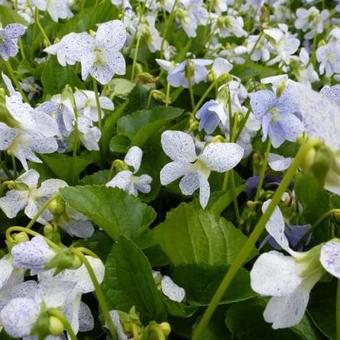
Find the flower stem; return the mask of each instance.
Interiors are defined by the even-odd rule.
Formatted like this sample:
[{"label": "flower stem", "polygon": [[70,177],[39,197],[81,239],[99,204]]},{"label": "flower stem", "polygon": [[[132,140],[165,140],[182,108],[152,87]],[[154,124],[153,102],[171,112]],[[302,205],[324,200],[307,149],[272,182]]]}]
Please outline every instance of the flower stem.
[{"label": "flower stem", "polygon": [[235,141],[236,143],[241,134],[244,128],[245,127],[251,112],[251,108],[249,108],[244,117],[244,118],[240,124],[238,131],[234,139]]},{"label": "flower stem", "polygon": [[102,112],[100,104],[98,88],[98,85],[96,79],[92,78],[93,82],[93,90],[95,94],[96,105],[98,117],[98,125],[100,130],[102,131]]},{"label": "flower stem", "polygon": [[217,82],[218,81],[214,80],[203,94],[194,108],[192,114],[194,116],[201,106],[206,98],[209,94],[211,91],[215,86]]},{"label": "flower stem", "polygon": [[193,332],[192,340],[201,340],[201,334],[208,324],[214,312],[233,280],[238,271],[242,266],[251,252],[260,236],[263,232],[267,223],[275,208],[280,201],[282,195],[286,190],[300,165],[304,159],[309,150],[318,144],[320,142],[314,139],[310,139],[302,145],[299,151],[291,165],[287,171],[280,184],[273,196],[270,204],[256,225],[254,229],[237,256],[232,263],[229,270],[224,277],[215,293],[197,326],[195,328]]},{"label": "flower stem", "polygon": [[261,190],[263,185],[265,174],[266,169],[268,164],[270,150],[271,148],[271,142],[269,138],[268,138],[263,162],[261,170],[259,175],[259,179],[257,188],[255,196],[255,201],[257,201],[260,195]]},{"label": "flower stem", "polygon": [[137,39],[134,54],[132,67],[131,76],[131,81],[134,81],[135,77],[135,72],[137,61],[137,60],[139,49],[141,37],[141,35],[137,37]]},{"label": "flower stem", "polygon": [[51,45],[51,42],[48,37],[40,22],[39,13],[38,7],[37,9],[36,7],[35,14],[35,22],[37,25],[40,31],[44,38],[44,40],[46,47]]},{"label": "flower stem", "polygon": [[171,87],[169,83],[167,83],[166,90],[165,106],[167,107],[170,103],[170,91]]},{"label": "flower stem", "polygon": [[22,89],[14,73],[14,71],[9,61],[5,61],[4,59],[3,63],[4,62],[6,68],[11,79],[15,85],[16,88],[19,92],[23,98],[24,101],[29,102],[29,101],[26,95]]},{"label": "flower stem", "polygon": [[340,280],[338,280],[337,287],[336,304],[336,340],[340,340]]},{"label": "flower stem", "polygon": [[241,222],[239,210],[237,198],[235,195],[235,178],[234,171],[232,170],[230,170],[231,174],[231,186],[233,201],[234,208],[236,219],[238,226],[242,225],[241,224]]},{"label": "flower stem", "polygon": [[164,26],[164,29],[162,33],[162,38],[160,54],[161,58],[163,58],[163,55],[164,45],[168,31],[172,23],[175,16],[175,8],[178,2],[178,0],[175,0],[171,9],[171,10],[170,14]]},{"label": "flower stem", "polygon": [[6,240],[11,240],[9,241],[15,242],[15,240],[11,237],[11,233],[14,232],[23,232],[32,236],[39,236],[43,237],[46,242],[49,246],[59,252],[60,248],[57,244],[45,237],[39,233],[27,228],[18,226],[11,226],[13,227],[9,227],[6,231]]},{"label": "flower stem", "polygon": [[118,340],[117,335],[114,324],[113,323],[109,313],[109,310],[106,304],[104,294],[98,281],[93,269],[91,265],[87,259],[81,251],[76,248],[73,248],[74,253],[80,257],[86,268],[93,284],[95,288],[96,295],[99,305],[100,309],[105,321],[108,328],[111,334],[113,340]]},{"label": "flower stem", "polygon": [[27,229],[31,229],[32,227],[45,210],[46,210],[51,202],[56,198],[58,194],[55,194],[44,203],[31,220],[27,225],[26,227]]},{"label": "flower stem", "polygon": [[192,78],[190,75],[188,78],[189,90],[190,98],[192,109],[193,115],[192,115],[194,118],[195,102],[193,91]]}]

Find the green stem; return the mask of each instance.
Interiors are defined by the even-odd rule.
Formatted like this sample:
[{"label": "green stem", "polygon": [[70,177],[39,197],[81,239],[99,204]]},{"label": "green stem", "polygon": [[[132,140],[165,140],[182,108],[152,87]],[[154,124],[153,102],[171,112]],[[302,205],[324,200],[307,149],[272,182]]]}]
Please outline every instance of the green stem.
[{"label": "green stem", "polygon": [[131,75],[131,81],[134,81],[135,77],[135,72],[137,61],[139,49],[141,37],[141,35],[137,37],[137,40],[134,53],[132,68]]},{"label": "green stem", "polygon": [[222,186],[222,190],[223,192],[226,191],[227,187],[228,187],[229,175],[230,171],[227,171],[224,176],[223,184]]},{"label": "green stem", "polygon": [[259,36],[252,48],[248,55],[248,58],[246,59],[250,60],[253,53],[257,47],[264,34],[263,31],[259,34]]},{"label": "green stem", "polygon": [[18,174],[17,172],[16,159],[14,154],[11,154],[12,165],[14,174],[14,178],[17,178]]},{"label": "green stem", "polygon": [[287,171],[280,184],[273,196],[272,200],[267,209],[261,217],[254,229],[235,259],[234,260],[215,293],[201,319],[193,332],[192,340],[201,340],[201,334],[208,324],[214,312],[233,280],[238,271],[247,259],[264,230],[265,226],[272,214],[275,208],[280,201],[282,195],[288,187],[298,168],[304,159],[309,150],[317,145],[319,141],[312,139],[302,145],[299,151],[291,165]]},{"label": "green stem", "polygon": [[255,200],[256,202],[259,198],[261,190],[263,185],[265,174],[265,172],[267,168],[269,157],[269,155],[271,147],[271,142],[269,137],[267,140],[266,150],[265,151],[264,158],[261,170],[259,175],[259,179],[257,188],[255,196]]},{"label": "green stem", "polygon": [[240,125],[237,133],[234,139],[235,141],[236,143],[241,134],[244,128],[245,127],[251,112],[251,108],[249,108]]},{"label": "green stem", "polygon": [[161,48],[160,53],[162,59],[163,56],[164,45],[168,31],[172,23],[175,16],[175,8],[177,4],[178,0],[175,0],[171,9],[170,15],[169,16],[165,24],[164,29],[162,33],[162,37]]},{"label": "green stem", "polygon": [[35,22],[37,25],[44,38],[45,43],[46,47],[51,45],[51,42],[48,37],[40,22],[39,13],[38,7],[37,9],[36,7],[35,14]]},{"label": "green stem", "polygon": [[167,83],[166,90],[165,106],[167,107],[170,103],[170,91],[171,87],[169,83]]},{"label": "green stem", "polygon": [[3,63],[4,61],[5,66],[10,77],[16,88],[19,92],[23,98],[24,101],[29,102],[29,101],[26,95],[22,89],[14,73],[14,71],[9,61],[5,61],[4,59]]},{"label": "green stem", "polygon": [[336,303],[336,340],[340,340],[340,280],[338,280],[337,288]]},{"label": "green stem", "polygon": [[231,172],[231,191],[233,199],[233,202],[236,219],[238,226],[242,225],[241,224],[241,220],[240,215],[237,198],[235,195],[235,181],[234,172],[233,170],[229,171]]},{"label": "green stem", "polygon": [[52,316],[53,316],[60,320],[64,326],[64,327],[68,334],[71,340],[76,340],[78,339],[72,328],[70,324],[64,315],[60,310],[56,309],[50,309],[48,313]]},{"label": "green stem", "polygon": [[[195,108],[195,103],[193,91],[192,78],[191,76],[188,77],[189,91],[191,104],[192,108],[192,112],[194,112]],[[194,118],[194,115],[193,116]]]},{"label": "green stem", "polygon": [[11,226],[13,227],[9,227],[6,231],[6,240],[10,240],[11,242],[15,243],[15,240],[11,237],[11,233],[14,232],[23,232],[32,236],[39,236],[43,237],[46,242],[49,246],[59,252],[60,248],[57,244],[45,237],[39,233],[27,228],[18,226]]},{"label": "green stem", "polygon": [[27,229],[31,229],[34,224],[35,224],[38,219],[42,214],[48,207],[51,202],[59,195],[57,194],[55,194],[44,203],[31,220],[27,225],[26,227]]},{"label": "green stem", "polygon": [[102,112],[100,104],[98,88],[98,85],[96,79],[92,78],[93,82],[93,90],[95,94],[96,105],[98,117],[98,125],[100,130],[102,131]]},{"label": "green stem", "polygon": [[149,110],[151,106],[152,97],[153,93],[153,90],[150,90],[149,93],[147,101],[147,104],[146,109]]},{"label": "green stem", "polygon": [[113,323],[109,313],[109,310],[105,301],[105,297],[94,271],[91,265],[83,253],[76,248],[73,248],[74,253],[78,255],[80,257],[86,268],[93,284],[95,288],[96,295],[102,315],[103,315],[104,319],[113,339],[114,340],[118,340],[117,335],[114,324]]},{"label": "green stem", "polygon": [[203,94],[194,108],[193,111],[192,115],[195,116],[196,113],[199,109],[203,103],[204,101],[211,91],[215,86],[217,82],[217,80],[214,80],[206,90]]}]

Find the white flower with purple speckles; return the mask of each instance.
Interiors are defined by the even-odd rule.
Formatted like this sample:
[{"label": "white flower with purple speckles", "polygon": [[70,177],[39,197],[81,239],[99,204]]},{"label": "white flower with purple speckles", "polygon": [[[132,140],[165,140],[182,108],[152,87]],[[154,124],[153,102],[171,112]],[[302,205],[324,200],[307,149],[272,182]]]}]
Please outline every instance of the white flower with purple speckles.
[{"label": "white flower with purple speckles", "polygon": [[127,192],[132,195],[137,196],[138,192],[147,193],[151,192],[151,186],[152,178],[148,175],[144,174],[140,176],[134,175],[139,171],[141,164],[142,160],[143,152],[139,147],[133,145],[128,151],[124,159],[124,163],[128,166],[132,167],[133,171],[128,170],[124,170],[117,173],[106,185],[108,187],[119,188]]},{"label": "white flower with purple speckles", "polygon": [[65,19],[70,18],[74,15],[73,14],[70,9],[70,5],[71,6],[73,1],[69,0],[31,0],[33,5],[37,7],[39,10],[43,11],[47,11],[51,17],[53,21],[58,22],[58,19]]},{"label": "white flower with purple speckles", "polygon": [[7,61],[10,57],[15,57],[18,52],[17,40],[24,34],[26,29],[23,25],[19,24],[8,24],[4,29],[0,29],[0,55],[3,59]]},{"label": "white flower with purple speckles", "polygon": [[[262,295],[271,297],[263,314],[265,321],[272,324],[272,328],[276,329],[292,327],[298,324],[303,317],[309,300],[310,291],[323,275],[324,271],[318,260],[320,252],[320,247],[316,246],[307,252],[295,252],[290,248],[288,239],[285,234],[285,223],[280,209],[276,207],[269,220],[266,225],[266,230],[274,239],[281,248],[290,254],[290,256],[286,256],[277,251],[271,251],[260,255],[254,264],[250,274],[251,280],[251,286],[254,291]],[[266,211],[271,201],[269,200],[262,205],[262,212]]]},{"label": "white flower with purple speckles", "polygon": [[234,143],[212,143],[207,145],[199,155],[197,155],[194,141],[191,135],[180,131],[164,131],[161,137],[161,142],[163,150],[172,161],[164,166],[160,173],[160,180],[162,185],[166,185],[182,177],[179,186],[184,195],[191,195],[199,188],[199,198],[201,206],[205,208],[208,203],[210,195],[210,186],[208,180],[211,170],[222,173],[232,169],[239,163],[243,156],[243,148]]}]

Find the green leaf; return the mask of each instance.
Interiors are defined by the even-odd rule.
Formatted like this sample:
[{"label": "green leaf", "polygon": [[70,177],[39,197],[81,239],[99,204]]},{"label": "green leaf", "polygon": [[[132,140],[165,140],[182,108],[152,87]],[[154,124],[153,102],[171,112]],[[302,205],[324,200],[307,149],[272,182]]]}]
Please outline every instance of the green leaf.
[{"label": "green leaf", "polygon": [[139,199],[119,189],[93,185],[94,186],[86,186],[66,187],[60,190],[61,193],[66,202],[74,209],[82,213],[104,230],[110,236],[116,240],[120,234],[130,238],[136,238],[146,227],[150,225],[157,215],[154,210],[146,204],[141,202]]},{"label": "green leaf", "polygon": [[80,180],[80,184],[83,185],[103,185],[107,183],[111,178],[109,178],[109,170],[102,170],[95,172],[90,175],[85,176]]},{"label": "green leaf", "polygon": [[[172,263],[176,266],[188,264],[228,265],[234,260],[245,242],[247,238],[240,230],[235,228],[232,223],[227,221],[221,217],[219,218],[210,212],[201,209],[192,204],[187,204],[183,203],[168,213],[165,222],[161,223],[153,230],[155,239],[159,244]],[[254,256],[255,250],[250,255]]]},{"label": "green leaf", "polygon": [[43,86],[44,92],[44,96],[57,94],[62,92],[66,85],[69,85],[73,87],[83,88],[83,84],[79,78],[75,66],[61,66],[58,62],[55,56],[49,56],[48,60],[43,70],[41,77],[41,81]]},{"label": "green leaf", "polygon": [[311,316],[312,320],[321,332],[330,339],[336,339],[336,302],[337,287],[336,280],[331,281],[333,282],[327,283],[319,283],[312,289],[310,301],[308,308],[309,313]]},{"label": "green leaf", "polygon": [[232,73],[243,80],[247,80],[254,77],[259,76],[263,78],[276,75],[279,74],[279,69],[273,67],[260,65],[261,64],[251,61],[249,61],[243,64],[237,65],[233,68]]},{"label": "green leaf", "polygon": [[[312,225],[325,213],[330,210],[330,206],[329,197],[328,193],[322,188],[314,177],[307,175],[296,177],[295,191],[298,201],[302,204],[303,208],[302,216],[305,222],[309,223]],[[325,219],[313,233],[314,237],[318,243],[320,242],[327,241],[331,237],[330,233],[329,220]]]},{"label": "green leaf", "polygon": [[83,155],[74,157],[62,154],[53,154],[51,155],[40,155],[40,156],[44,163],[58,178],[64,180],[70,184],[76,182],[76,181],[83,170],[84,171],[87,167],[87,166],[93,163],[93,158],[89,155]]},{"label": "green leaf", "polygon": [[126,153],[128,150],[131,142],[129,138],[129,137],[122,135],[117,135],[113,137],[110,142],[110,148],[111,152],[122,153]]},{"label": "green leaf", "polygon": [[230,190],[229,190],[225,192],[224,191],[214,192],[211,196],[209,204],[207,208],[210,211],[217,216],[221,215],[222,212],[233,202],[234,198],[236,198],[244,191],[245,185],[242,185],[235,188],[234,191]]},{"label": "green leaf", "polygon": [[26,21],[19,15],[13,10],[8,7],[1,5],[0,8],[0,21],[3,26],[5,26],[11,23],[19,23],[25,25],[27,25]]},{"label": "green leaf", "polygon": [[126,109],[126,112],[130,113],[131,112],[135,112],[135,111],[144,109],[147,105],[148,98],[149,92],[149,88],[140,84],[137,84],[131,92],[129,99],[129,102]]},{"label": "green leaf", "polygon": [[178,117],[183,113],[182,109],[171,107],[165,107],[161,106],[163,107],[158,107],[153,110],[143,110],[135,112],[129,115],[124,116],[119,119],[117,126],[117,132],[124,135],[129,137],[131,140],[131,145],[143,146],[150,137],[165,126],[167,122]]},{"label": "green leaf", "polygon": [[[229,267],[227,266],[215,266],[191,264],[193,265],[184,265],[175,268],[172,274],[172,278],[177,284],[185,289],[188,302],[193,305],[206,306],[208,305]],[[230,287],[221,301],[220,304],[227,304],[241,301],[255,297],[256,293],[251,290],[249,272],[242,268],[238,272]]]},{"label": "green leaf", "polygon": [[138,249],[133,242],[123,237],[120,237],[107,258],[105,266],[106,267],[104,281],[102,285],[109,309],[116,309],[128,312],[131,307],[135,305],[137,312],[140,313],[141,318],[144,323],[152,320],[161,321],[166,321],[166,309],[162,299],[161,293],[156,287],[152,274],[152,269],[146,257],[141,250]]}]

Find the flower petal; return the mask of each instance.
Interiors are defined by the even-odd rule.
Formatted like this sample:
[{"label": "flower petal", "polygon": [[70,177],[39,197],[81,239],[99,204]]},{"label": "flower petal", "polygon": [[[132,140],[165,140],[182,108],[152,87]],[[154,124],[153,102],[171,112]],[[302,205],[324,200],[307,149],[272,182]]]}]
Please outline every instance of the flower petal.
[{"label": "flower petal", "polygon": [[210,187],[209,183],[207,179],[204,175],[200,175],[199,178],[199,185],[200,183],[199,192],[199,200],[202,208],[204,209],[207,205],[209,200],[210,194]]},{"label": "flower petal", "polygon": [[113,20],[99,25],[96,34],[96,41],[99,46],[107,48],[111,48],[115,50],[120,50],[124,46],[127,36],[125,28],[123,22],[119,20]]},{"label": "flower petal", "polygon": [[[279,207],[275,207],[274,211],[268,221],[266,225],[266,229],[267,231],[281,247],[281,248],[285,250],[293,256],[295,252],[290,248],[288,239],[287,238],[284,232],[285,230],[285,223],[283,217],[283,216]],[[267,209],[271,202],[271,200],[268,200],[263,203],[262,208],[262,212],[264,213]]]},{"label": "flower petal", "polygon": [[134,168],[134,173],[135,173],[139,170],[141,163],[143,155],[143,151],[137,146],[132,146],[128,151],[124,159],[124,162],[128,165]]},{"label": "flower petal", "polygon": [[199,179],[199,174],[196,172],[189,172],[182,178],[179,184],[181,191],[184,195],[192,195],[194,191],[195,191],[199,188],[200,184]]},{"label": "flower petal", "polygon": [[250,274],[251,282],[251,286],[254,291],[265,296],[285,296],[293,293],[302,282],[302,277],[299,276],[300,268],[293,257],[283,255],[282,253],[275,251],[271,251],[260,255],[254,264]]},{"label": "flower petal", "polygon": [[0,123],[0,150],[6,150],[10,147],[14,140],[17,135],[16,129],[8,127],[7,125],[1,122]]},{"label": "flower petal", "polygon": [[261,118],[269,109],[275,105],[276,101],[276,96],[272,91],[266,90],[261,90],[254,93],[250,94],[250,104],[253,111],[253,112],[257,118]]},{"label": "flower petal", "polygon": [[169,130],[162,133],[161,140],[162,147],[166,155],[175,161],[192,162],[196,160],[197,156],[195,150],[195,145],[192,136],[188,134],[181,131],[171,131]]},{"label": "flower petal", "polygon": [[309,299],[310,289],[307,289],[302,285],[291,294],[287,296],[275,297],[271,298],[271,299],[267,305],[263,315],[266,322],[272,323],[272,328],[275,329],[287,328],[292,327],[298,324],[302,319],[306,310]]},{"label": "flower petal", "polygon": [[49,247],[46,242],[42,236],[34,236],[30,241],[26,241],[18,244],[13,247],[11,251],[13,258],[13,268],[19,268],[37,270],[42,270],[43,268],[55,254]]},{"label": "flower petal", "polygon": [[287,169],[290,165],[292,161],[292,159],[293,158],[289,157],[286,158],[280,155],[271,153],[269,155],[269,166],[275,171],[283,171]]},{"label": "flower petal", "polygon": [[161,283],[161,287],[163,294],[169,298],[171,300],[179,303],[183,301],[185,297],[185,290],[181,287],[176,284],[169,276],[164,275],[162,280]]},{"label": "flower petal", "polygon": [[7,192],[5,196],[0,198],[0,207],[8,218],[12,218],[16,217],[19,211],[23,209],[26,205],[28,201],[28,192],[26,191],[12,190],[8,192]]},{"label": "flower petal", "polygon": [[105,184],[107,185],[105,186],[114,188],[116,187],[121,189],[125,191],[128,190],[129,187],[131,182],[132,175],[133,175],[131,171],[127,170],[123,170],[125,171],[118,172],[110,181]]},{"label": "flower petal", "polygon": [[235,143],[212,143],[205,147],[203,153],[198,158],[203,161],[208,167],[211,170],[219,172],[224,172],[229,170],[235,167],[239,163],[243,156],[244,152],[242,147]]},{"label": "flower petal", "polygon": [[340,242],[339,242],[335,240],[331,240],[323,245],[321,249],[320,257],[320,261],[323,267],[332,275],[339,279],[340,279]]},{"label": "flower petal", "polygon": [[5,329],[8,334],[14,337],[22,337],[30,335],[33,326],[39,315],[40,306],[32,299],[28,298],[15,298],[10,301],[2,310],[0,314],[0,319],[1,323]]},{"label": "flower petal", "polygon": [[190,164],[186,163],[178,162],[170,162],[163,167],[160,172],[160,181],[162,185],[166,185],[174,181],[183,176],[189,172],[191,168]]}]

